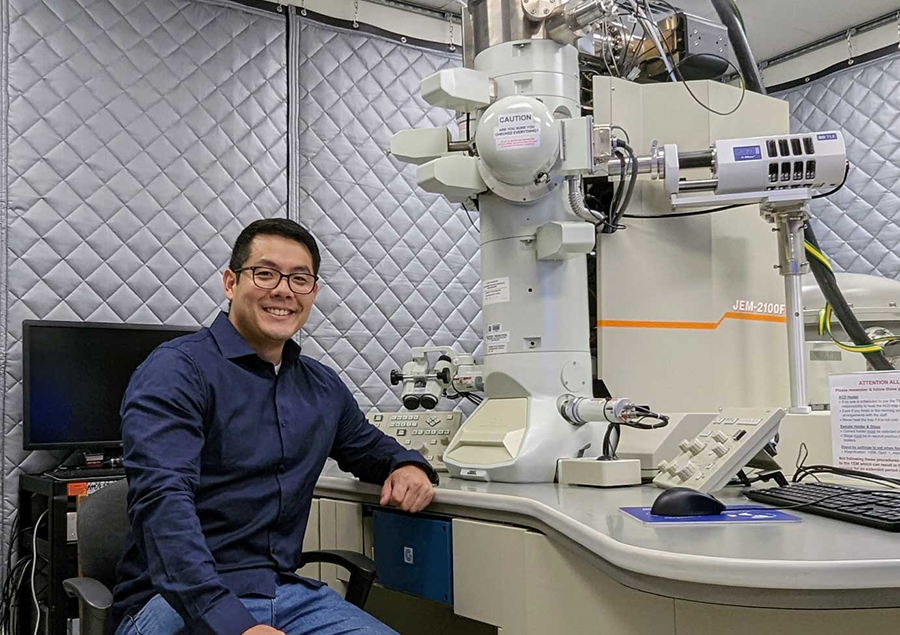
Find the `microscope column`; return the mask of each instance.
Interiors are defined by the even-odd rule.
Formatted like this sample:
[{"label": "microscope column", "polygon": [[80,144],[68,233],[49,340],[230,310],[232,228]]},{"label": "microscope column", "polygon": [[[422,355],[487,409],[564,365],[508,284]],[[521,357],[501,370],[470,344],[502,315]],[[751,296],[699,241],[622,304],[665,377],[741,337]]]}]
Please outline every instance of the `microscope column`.
[{"label": "microscope column", "polygon": [[[578,253],[561,260],[538,260],[536,238],[538,228],[552,222],[583,222],[571,212],[564,179],[550,173],[550,192],[529,200],[513,201],[493,193],[479,195],[485,344],[484,373],[485,401],[462,428],[445,454],[445,463],[455,477],[512,482],[551,482],[555,477],[557,459],[575,457],[590,444],[594,453],[601,451],[594,425],[574,426],[563,419],[556,407],[557,398],[565,393],[591,397],[592,365],[589,345],[588,290],[586,256]],[[526,39],[493,45],[476,55],[473,66],[495,80],[498,98],[521,95],[540,100],[558,120],[581,116],[578,50],[547,39]]]}]

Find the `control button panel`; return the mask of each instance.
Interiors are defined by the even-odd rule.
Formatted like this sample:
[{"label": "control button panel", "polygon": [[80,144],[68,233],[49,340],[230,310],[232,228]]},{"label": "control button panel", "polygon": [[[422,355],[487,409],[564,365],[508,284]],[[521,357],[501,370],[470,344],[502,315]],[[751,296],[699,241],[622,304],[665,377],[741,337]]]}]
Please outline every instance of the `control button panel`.
[{"label": "control button panel", "polygon": [[461,425],[463,413],[430,411],[420,413],[412,412],[380,412],[372,411],[366,415],[368,422],[378,427],[381,431],[397,440],[403,447],[419,451],[429,462],[436,471],[447,471],[442,461],[444,450]]},{"label": "control button panel", "polygon": [[711,492],[722,488],[774,437],[785,412],[781,409],[728,409],[714,419],[693,439],[683,439],[678,445],[678,455],[659,464],[659,474],[653,479],[656,485],[663,488],[676,487],[686,487],[705,492]]}]

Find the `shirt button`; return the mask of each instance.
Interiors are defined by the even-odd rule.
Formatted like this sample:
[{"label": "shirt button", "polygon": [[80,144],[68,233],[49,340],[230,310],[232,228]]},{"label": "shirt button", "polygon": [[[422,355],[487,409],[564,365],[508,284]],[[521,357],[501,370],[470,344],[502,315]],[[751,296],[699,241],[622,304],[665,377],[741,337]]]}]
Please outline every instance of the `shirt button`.
[{"label": "shirt button", "polygon": [[281,427],[284,427],[282,428],[286,427],[286,423],[282,422],[281,425]]}]

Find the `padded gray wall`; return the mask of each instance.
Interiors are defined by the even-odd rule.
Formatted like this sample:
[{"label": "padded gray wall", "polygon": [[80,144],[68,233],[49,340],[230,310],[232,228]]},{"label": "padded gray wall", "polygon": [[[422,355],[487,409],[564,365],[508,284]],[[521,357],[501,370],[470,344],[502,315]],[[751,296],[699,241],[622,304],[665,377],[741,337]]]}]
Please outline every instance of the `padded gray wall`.
[{"label": "padded gray wall", "polygon": [[0,177],[8,180],[8,204],[1,207],[5,260],[1,285],[5,339],[0,343],[3,385],[3,518],[6,525],[15,508],[17,477],[22,468],[34,473],[50,466],[55,457],[39,452],[29,455],[21,449],[21,321],[30,318],[197,325],[209,322],[223,301],[220,272],[230,256],[230,245],[242,227],[254,219],[286,214],[287,118],[286,22],[284,16],[188,0],[8,0],[0,0],[0,9],[8,11],[9,47],[1,48],[9,75],[8,125],[1,126],[9,141],[9,164]]},{"label": "padded gray wall", "polygon": [[451,112],[429,107],[418,95],[419,80],[435,71],[460,64],[460,56],[407,46],[383,39],[308,22],[294,14],[291,33],[301,32],[298,41],[292,34],[292,76],[297,81],[291,86],[292,132],[298,143],[291,158],[292,197],[292,215],[309,227],[323,248],[322,287],[303,337],[304,352],[341,370],[344,380],[355,389],[362,408],[399,409],[398,392],[388,384],[389,371],[408,361],[410,346],[459,344],[459,349],[473,354],[481,344],[479,235],[463,209],[416,187],[415,167],[402,164],[387,155],[392,134],[404,129],[452,125]]},{"label": "padded gray wall", "polygon": [[839,270],[857,273],[874,274],[894,279],[900,278],[900,89],[900,56],[888,58],[830,76],[779,95],[790,103],[792,132],[800,132],[841,129],[848,145],[848,157],[853,165],[845,189],[833,196],[813,203],[814,226],[823,248]]}]

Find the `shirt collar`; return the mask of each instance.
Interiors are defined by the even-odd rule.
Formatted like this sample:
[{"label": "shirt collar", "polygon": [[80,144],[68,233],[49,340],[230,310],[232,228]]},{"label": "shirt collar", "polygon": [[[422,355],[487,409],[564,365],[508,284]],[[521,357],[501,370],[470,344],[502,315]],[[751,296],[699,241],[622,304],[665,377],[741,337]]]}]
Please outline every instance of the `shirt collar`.
[{"label": "shirt collar", "polygon": [[[223,355],[229,359],[234,359],[249,356],[258,356],[256,352],[235,328],[228,318],[228,314],[221,311],[210,327],[210,331]],[[285,342],[282,357],[282,364],[294,365],[300,357],[301,347],[292,339]]]}]

